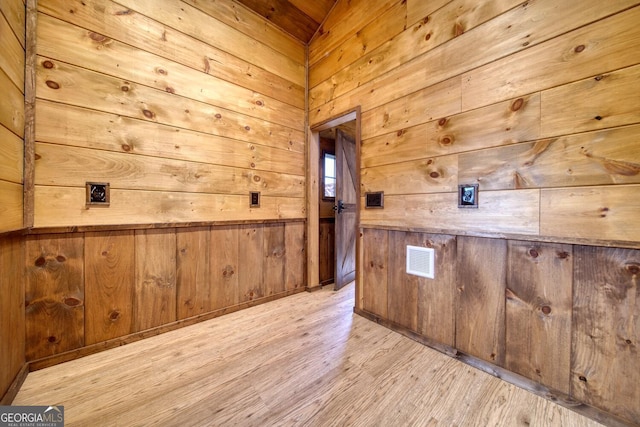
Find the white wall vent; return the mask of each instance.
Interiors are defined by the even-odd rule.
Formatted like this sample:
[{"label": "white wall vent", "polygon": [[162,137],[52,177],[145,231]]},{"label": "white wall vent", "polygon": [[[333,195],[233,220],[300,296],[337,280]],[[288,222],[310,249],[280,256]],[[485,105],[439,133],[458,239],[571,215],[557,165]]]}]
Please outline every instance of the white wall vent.
[{"label": "white wall vent", "polygon": [[434,266],[435,252],[434,248],[419,247],[413,246],[407,246],[406,267],[406,272],[410,274],[433,279],[435,276]]}]

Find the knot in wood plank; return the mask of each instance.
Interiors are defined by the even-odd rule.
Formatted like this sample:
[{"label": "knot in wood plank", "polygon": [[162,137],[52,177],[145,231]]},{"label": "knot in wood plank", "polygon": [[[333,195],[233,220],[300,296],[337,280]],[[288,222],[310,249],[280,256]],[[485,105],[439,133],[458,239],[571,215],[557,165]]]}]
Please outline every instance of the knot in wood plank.
[{"label": "knot in wood plank", "polygon": [[45,82],[48,87],[52,89],[56,90],[60,88],[60,86],[57,82],[50,80],[48,80]]}]

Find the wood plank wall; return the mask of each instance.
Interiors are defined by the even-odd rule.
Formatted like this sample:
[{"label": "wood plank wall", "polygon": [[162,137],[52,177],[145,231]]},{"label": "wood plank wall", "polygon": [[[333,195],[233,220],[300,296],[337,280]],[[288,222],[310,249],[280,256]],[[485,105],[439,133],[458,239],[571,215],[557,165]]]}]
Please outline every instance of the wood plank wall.
[{"label": "wood plank wall", "polygon": [[335,270],[335,220],[332,218],[321,218],[319,225],[319,278],[321,284],[328,284],[334,282]]},{"label": "wood plank wall", "polygon": [[[319,279],[321,284],[327,284],[333,282],[335,273],[335,213],[333,209],[336,200],[327,200],[323,199],[323,189],[321,184],[319,199],[319,215],[320,219],[319,226]],[[320,137],[320,174],[322,175],[324,171],[323,164],[322,166],[324,152],[335,154],[335,139]]]},{"label": "wood plank wall", "polygon": [[[252,220],[295,219],[305,218],[304,128],[305,124],[305,49],[302,44],[233,1],[204,3],[193,0],[71,0],[39,0],[37,26],[36,99],[35,228],[43,227]],[[112,202],[108,208],[88,208],[85,203],[85,182],[110,182]],[[249,208],[249,191],[261,191],[261,208]]]},{"label": "wood plank wall", "polygon": [[[638,272],[639,252],[640,243],[640,204],[634,195],[640,188],[640,2],[636,0],[597,1],[447,0],[340,0],[309,47],[309,113],[311,126],[360,105],[362,110],[361,191],[385,191],[385,208],[361,210],[362,259],[357,307],[446,351],[463,352],[521,375],[634,424],[640,424],[637,345],[640,340]],[[428,280],[405,274],[404,247],[408,244],[436,248],[436,279]],[[458,209],[457,193],[458,184],[479,184],[479,209]]]},{"label": "wood plank wall", "polygon": [[[106,343],[129,338],[137,333],[216,316],[248,306],[305,290],[305,224],[301,221],[275,223],[185,228],[175,228],[33,235],[27,236],[23,265],[27,264],[26,299],[20,306],[26,305],[26,360],[31,361],[76,350],[79,356],[85,347],[106,348]],[[11,259],[18,263],[19,255]]]},{"label": "wood plank wall", "polygon": [[[363,310],[424,338],[435,346],[457,350],[509,370],[552,389],[559,396],[569,395],[577,401],[591,405],[636,425],[640,423],[640,359],[637,354],[640,337],[640,250],[432,234],[366,228],[364,232]],[[407,274],[404,269],[406,245],[417,245],[436,249],[435,280]]]},{"label": "wood plank wall", "polygon": [[[206,3],[193,0],[38,0],[35,73],[35,148],[33,230],[23,240],[26,271],[26,361],[32,361],[66,353],[73,357],[142,336],[149,331],[161,331],[299,291],[305,288],[305,136],[306,46],[233,0]],[[111,191],[109,207],[86,206],[85,182],[109,182]],[[260,208],[250,208],[249,191],[261,192]],[[24,39],[22,43],[22,63],[10,60],[11,66],[24,71]],[[0,186],[4,177],[8,165],[0,164]],[[20,134],[3,121],[5,131]],[[9,160],[22,163],[14,154]]]},{"label": "wood plank wall", "polygon": [[26,8],[23,0],[8,0],[0,2],[0,90],[2,94],[0,105],[0,367],[0,404],[8,404],[12,398],[8,392],[25,363],[25,351],[24,276],[22,267],[24,256],[24,241],[19,235],[7,232],[23,229],[23,182],[25,107],[25,36]]},{"label": "wood plank wall", "polygon": [[0,236],[0,363],[2,367],[0,371],[0,404],[4,405],[9,404],[13,396],[7,396],[8,401],[3,398],[10,388],[25,363],[25,315],[24,304],[25,282],[24,268],[25,248],[24,237],[17,235]]},{"label": "wood plank wall", "polygon": [[3,95],[0,105],[0,233],[19,229],[23,227],[23,180],[25,111],[24,107],[25,69],[25,3],[21,0],[8,0],[0,3],[0,90]]},{"label": "wood plank wall", "polygon": [[[385,191],[385,210],[362,210],[360,219],[365,226],[413,227],[448,233],[505,234],[548,238],[640,242],[640,204],[634,194],[640,190],[640,145],[636,142],[640,129],[640,9],[638,0],[595,1],[495,0],[480,3],[472,0],[340,1],[323,27],[324,32],[310,44],[310,121],[312,125],[361,104],[362,110],[361,191]],[[457,185],[475,183],[480,184],[480,209],[457,209]]]}]

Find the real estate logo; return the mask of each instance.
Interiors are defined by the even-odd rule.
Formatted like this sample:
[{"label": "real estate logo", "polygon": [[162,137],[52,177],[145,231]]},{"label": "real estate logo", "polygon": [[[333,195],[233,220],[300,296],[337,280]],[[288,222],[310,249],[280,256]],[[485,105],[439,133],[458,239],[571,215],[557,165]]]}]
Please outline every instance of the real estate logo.
[{"label": "real estate logo", "polygon": [[0,406],[0,427],[64,427],[64,406]]}]

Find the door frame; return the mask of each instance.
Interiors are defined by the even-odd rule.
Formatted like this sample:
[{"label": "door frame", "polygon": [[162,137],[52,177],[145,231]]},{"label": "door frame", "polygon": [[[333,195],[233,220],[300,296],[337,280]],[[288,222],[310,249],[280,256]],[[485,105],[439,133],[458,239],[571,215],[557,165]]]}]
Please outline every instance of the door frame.
[{"label": "door frame", "polygon": [[[361,123],[361,106],[356,106],[355,108],[334,116],[322,122],[313,125],[308,129],[307,160],[307,253],[307,290],[312,290],[320,287],[319,272],[319,201],[320,193],[319,189],[320,137],[320,132],[354,120],[356,121],[356,162],[358,169],[355,185],[356,193],[356,227],[360,229],[360,206],[361,202],[360,191],[360,175],[359,171],[360,165]],[[361,306],[357,303],[360,299],[359,287],[361,267],[361,244],[359,236],[356,240],[356,307]],[[361,235],[358,231],[357,236]]]}]

